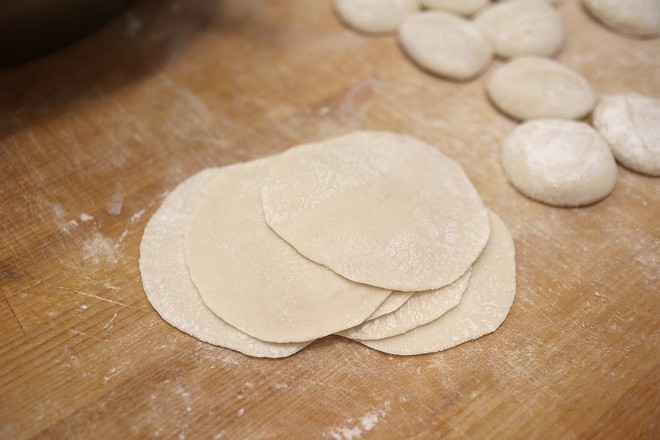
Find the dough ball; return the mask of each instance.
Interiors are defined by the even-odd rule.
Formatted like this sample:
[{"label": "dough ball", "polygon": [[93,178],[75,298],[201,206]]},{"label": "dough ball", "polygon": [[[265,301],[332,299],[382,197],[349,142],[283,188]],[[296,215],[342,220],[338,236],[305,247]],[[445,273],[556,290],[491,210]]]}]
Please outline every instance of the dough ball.
[{"label": "dough ball", "polygon": [[261,192],[265,219],[269,226],[303,255],[351,280],[393,290],[408,291],[434,290],[451,283],[467,271],[484,247],[489,234],[487,212],[477,192],[459,165],[427,144],[412,137],[388,132],[356,132],[322,142],[299,146],[281,154],[273,164]]},{"label": "dough ball", "polygon": [[307,341],[354,326],[362,322],[374,312],[391,292],[352,282],[305,258],[274,233],[264,222],[259,192],[273,158],[262,160],[223,168],[208,185],[204,196],[188,227],[185,239],[185,255],[192,279],[206,305],[222,319],[253,337],[272,342],[292,342]]},{"label": "dough ball", "polygon": [[506,175],[513,186],[530,198],[552,205],[572,207],[593,203],[607,196],[615,186],[617,174],[617,167],[609,147],[603,138],[590,126],[581,122],[558,120],[533,120],[518,126],[503,142],[501,160]]},{"label": "dough ball", "polygon": [[356,340],[368,340],[381,339],[401,334],[414,328],[432,321],[436,319],[457,305],[468,286],[471,275],[471,270],[459,278],[456,282],[439,289],[423,292],[416,292],[403,306],[389,314],[367,321],[355,327],[339,333],[339,335]]},{"label": "dough ball", "polygon": [[412,355],[442,351],[493,332],[499,327],[508,314],[513,303],[516,291],[515,249],[512,237],[504,224],[495,214],[490,213],[491,234],[486,247],[473,267],[470,282],[458,305],[434,321],[397,336],[378,340],[358,341],[365,345],[386,353],[401,355]]},{"label": "dough ball", "polygon": [[151,304],[164,320],[180,330],[202,341],[234,350],[255,357],[268,357],[275,358],[289,356],[304,348],[309,343],[287,344],[270,343],[253,338],[224,322],[205,305],[191,279],[184,257],[184,231],[202,200],[204,190],[208,184],[221,171],[217,169],[207,169],[187,179],[173,190],[150,220],[145,228],[140,247],[140,271],[144,290]]},{"label": "dough ball", "polygon": [[470,16],[484,7],[489,3],[489,0],[422,0],[422,5],[427,8],[432,9],[440,9],[463,15]]},{"label": "dough ball", "polygon": [[591,13],[598,19],[607,25],[619,31],[642,37],[652,37],[660,35],[660,0],[584,0],[584,4]]},{"label": "dough ball", "polygon": [[516,0],[493,5],[477,16],[474,21],[491,42],[497,55],[506,58],[523,55],[553,56],[563,44],[565,34],[562,20],[560,14],[544,0]]},{"label": "dough ball", "polygon": [[[541,0],[548,4],[555,6],[559,5],[561,2],[561,0]],[[499,0],[498,4],[499,3],[506,3],[512,1],[537,1],[535,0]]]},{"label": "dough ball", "polygon": [[595,94],[586,79],[567,67],[555,61],[544,58],[532,56],[517,58],[500,67],[493,72],[486,85],[487,91],[493,103],[504,113],[518,120],[541,118],[580,119],[588,115],[594,108],[596,101]]},{"label": "dough ball", "polygon": [[406,17],[420,9],[419,0],[334,0],[334,7],[337,14],[344,23],[357,30],[368,33],[391,33],[395,32]]},{"label": "dough ball", "polygon": [[416,13],[404,21],[399,31],[399,38],[401,45],[407,54],[418,64],[429,71],[448,78],[463,80],[472,78],[482,72],[492,62],[493,54],[490,44],[483,33],[470,21],[457,15],[440,11]]},{"label": "dough ball", "polygon": [[632,170],[654,176],[660,176],[660,100],[637,94],[622,94],[602,97],[593,114],[593,124],[609,144],[617,161]]}]

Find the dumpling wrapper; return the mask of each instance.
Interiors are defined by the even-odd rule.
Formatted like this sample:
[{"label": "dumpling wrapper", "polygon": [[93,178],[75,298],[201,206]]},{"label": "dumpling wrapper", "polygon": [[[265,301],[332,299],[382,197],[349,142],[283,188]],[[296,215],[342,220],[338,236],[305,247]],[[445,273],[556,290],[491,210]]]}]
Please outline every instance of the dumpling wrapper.
[{"label": "dumpling wrapper", "polygon": [[358,341],[367,346],[386,353],[401,355],[412,355],[442,351],[490,333],[496,330],[506,318],[513,303],[516,291],[515,252],[513,240],[509,232],[498,216],[490,212],[491,234],[487,246],[473,267],[472,277],[468,288],[457,306],[436,320],[400,335],[385,339],[370,341]]},{"label": "dumpling wrapper", "polygon": [[387,298],[372,315],[367,318],[367,320],[371,320],[392,312],[396,310],[402,306],[409,298],[415,294],[415,292],[402,292],[398,291],[396,292],[392,292]]},{"label": "dumpling wrapper", "polygon": [[303,255],[353,281],[398,291],[420,291],[437,289],[453,282],[466,272],[484,248],[489,234],[487,212],[477,192],[460,165],[425,143],[413,137],[389,132],[356,132],[322,142],[302,145],[281,154],[273,163],[261,193],[265,219],[269,226]]},{"label": "dumpling wrapper", "polygon": [[202,199],[205,187],[220,171],[219,169],[207,169],[185,180],[170,193],[146,225],[140,246],[140,271],[144,290],[151,304],[164,320],[176,328],[204,342],[234,350],[250,356],[276,358],[290,356],[305,347],[309,342],[290,344],[269,343],[253,338],[224,322],[205,305],[191,279],[184,257],[184,231]]},{"label": "dumpling wrapper", "polygon": [[398,309],[386,315],[366,321],[358,326],[342,331],[339,335],[357,340],[370,340],[381,339],[398,335],[437,319],[452,308],[459,304],[462,296],[468,286],[471,275],[471,268],[454,283],[435,290],[415,293],[407,302]]},{"label": "dumpling wrapper", "polygon": [[362,284],[355,283],[339,276],[327,268],[305,258],[270,229],[264,221],[259,192],[271,164],[275,163],[276,156],[265,159],[223,168],[211,181],[203,199],[187,230],[185,242],[186,261],[190,269],[192,279],[206,305],[222,319],[246,333],[261,340],[282,343],[308,341],[352,327],[362,322],[375,311],[391,292]]}]

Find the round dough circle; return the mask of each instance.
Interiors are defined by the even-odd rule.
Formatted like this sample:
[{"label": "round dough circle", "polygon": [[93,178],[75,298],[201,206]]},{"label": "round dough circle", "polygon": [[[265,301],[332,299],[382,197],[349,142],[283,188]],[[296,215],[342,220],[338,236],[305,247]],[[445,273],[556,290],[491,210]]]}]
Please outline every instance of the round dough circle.
[{"label": "round dough circle", "polygon": [[590,85],[583,77],[572,70],[555,61],[539,57],[521,57],[513,60],[495,70],[487,82],[486,88],[489,95],[494,104],[504,113],[518,120],[524,120],[540,118],[580,119],[588,115],[594,108],[596,101],[595,95]]},{"label": "round dough circle", "polygon": [[620,163],[632,170],[649,175],[660,176],[660,100],[634,93],[630,94],[615,95],[602,97],[593,114],[593,124],[604,138],[608,141],[615,157]]},{"label": "round dough circle", "polygon": [[558,120],[533,120],[520,125],[504,140],[501,159],[504,170],[510,182],[521,192],[531,198],[551,205],[562,206],[579,206],[593,203],[607,196],[615,186],[617,174],[617,167],[609,147],[603,138],[590,126],[581,122]]},{"label": "round dough circle", "polygon": [[404,333],[414,328],[432,321],[436,319],[457,305],[468,286],[471,275],[471,269],[452,284],[439,289],[416,293],[403,305],[395,311],[377,318],[369,320],[355,327],[343,331],[337,334],[351,339],[360,340],[370,340],[381,339]]},{"label": "round dough circle", "polygon": [[439,11],[417,13],[410,16],[402,23],[399,32],[399,40],[402,47],[412,60],[431,72],[450,78],[462,80],[469,79],[479,74],[489,65],[493,58],[493,53],[490,44],[483,33],[470,21],[460,16],[451,13]]},{"label": "round dough circle", "polygon": [[599,20],[611,27],[619,31],[642,37],[652,37],[660,35],[660,1],[656,0],[584,0],[584,4],[591,13]]},{"label": "round dough circle", "polygon": [[420,9],[419,0],[334,0],[333,2],[335,11],[342,21],[349,26],[359,31],[370,33],[391,33],[395,32],[406,17]]},{"label": "round dough circle", "polygon": [[259,191],[273,158],[223,168],[208,185],[205,195],[188,227],[185,239],[185,252],[192,279],[206,305],[222,319],[244,332],[262,340],[274,342],[290,342],[307,341],[357,325],[371,315],[391,292],[352,282],[303,257],[271,230],[264,222],[259,195]]},{"label": "round dough circle", "polygon": [[184,231],[201,201],[207,184],[219,173],[220,169],[207,169],[189,178],[172,191],[146,225],[140,246],[140,271],[144,290],[151,304],[164,320],[176,328],[202,341],[234,350],[253,357],[267,357],[276,358],[290,356],[303,348],[309,343],[287,344],[268,343],[254,338],[225,323],[205,305],[192,281],[185,261],[184,250]]},{"label": "round dough circle", "polygon": [[397,336],[378,340],[358,341],[364,345],[386,353],[401,355],[412,355],[442,351],[493,332],[499,327],[506,317],[513,303],[516,291],[515,250],[512,238],[506,227],[495,214],[490,213],[491,233],[487,246],[473,267],[470,283],[459,304],[436,320]]},{"label": "round dough circle", "polygon": [[416,291],[437,289],[454,281],[468,269],[484,247],[489,234],[487,212],[479,196],[460,165],[418,139],[390,132],[356,132],[318,143],[302,145],[283,153],[272,166],[268,178],[261,191],[265,219],[272,229],[305,256],[330,268],[348,279],[393,290]]},{"label": "round dough circle", "polygon": [[477,16],[474,22],[482,31],[493,45],[496,54],[504,58],[526,55],[552,56],[560,49],[564,41],[565,32],[561,16],[553,7],[543,0],[516,0],[491,6]]},{"label": "round dough circle", "polygon": [[470,16],[484,7],[489,3],[489,0],[422,0],[422,5],[427,8],[432,9],[440,9],[448,11],[467,16]]}]

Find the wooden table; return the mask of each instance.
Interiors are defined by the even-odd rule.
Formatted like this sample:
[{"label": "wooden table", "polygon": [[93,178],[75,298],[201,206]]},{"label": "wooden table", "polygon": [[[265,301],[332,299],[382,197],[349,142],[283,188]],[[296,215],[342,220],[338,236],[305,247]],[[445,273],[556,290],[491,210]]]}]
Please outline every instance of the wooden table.
[{"label": "wooden table", "polygon": [[[485,76],[464,84],[444,80],[420,71],[403,56],[394,37],[365,37],[341,27],[327,0],[155,0],[142,2],[84,40],[40,60],[0,72],[0,438],[296,438],[498,438],[660,438],[660,346],[659,333],[660,181],[621,168],[614,194],[598,204],[580,209],[557,209],[528,200],[507,184],[498,160],[499,143],[516,123],[495,111],[484,95]],[[324,338],[287,360],[261,360],[199,342],[166,324],[151,307],[142,291],[138,265],[141,231],[169,191],[197,170],[266,156],[302,142],[327,138],[358,129],[394,130],[421,137],[461,163],[486,202],[510,227],[517,245],[518,295],[509,317],[496,333],[442,353],[412,357],[388,356],[339,337]],[[594,22],[575,0],[565,0],[559,8],[567,26],[568,40],[558,59],[587,77],[598,93],[634,91],[660,98],[660,40],[638,40],[611,31]]]}]

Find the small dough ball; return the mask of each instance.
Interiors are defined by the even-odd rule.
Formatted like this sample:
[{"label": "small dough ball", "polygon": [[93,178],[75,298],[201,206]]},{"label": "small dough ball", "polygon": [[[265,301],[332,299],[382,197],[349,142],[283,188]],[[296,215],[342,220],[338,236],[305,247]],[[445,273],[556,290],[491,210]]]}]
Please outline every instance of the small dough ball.
[{"label": "small dough ball", "polygon": [[[555,6],[559,5],[561,2],[561,0],[541,0],[548,4]],[[520,1],[518,0],[499,0],[498,4],[499,3],[506,3],[512,1]],[[526,1],[536,1],[534,0],[523,0]]]},{"label": "small dough ball", "polygon": [[492,6],[479,15],[474,21],[491,42],[497,55],[506,58],[523,55],[553,56],[563,44],[565,34],[562,20],[560,14],[544,0],[516,0]]},{"label": "small dough ball", "polygon": [[440,9],[448,11],[467,16],[471,15],[488,5],[489,0],[422,0],[422,5],[427,8],[432,9]]},{"label": "small dough ball", "polygon": [[487,83],[486,88],[489,95],[494,104],[504,113],[518,120],[525,120],[539,118],[580,119],[588,115],[594,108],[596,101],[596,96],[586,79],[567,67],[555,61],[539,57],[522,57],[511,61],[494,71]]},{"label": "small dough ball", "polygon": [[607,25],[619,31],[642,37],[652,37],[660,35],[660,0],[584,0],[584,4],[591,13],[598,19]]},{"label": "small dough ball", "polygon": [[344,23],[357,30],[368,33],[391,33],[395,32],[406,17],[418,11],[420,8],[419,0],[334,0],[334,7],[337,14]]},{"label": "small dough ball", "polygon": [[591,126],[581,122],[557,120],[535,120],[520,125],[504,140],[501,161],[506,175],[513,186],[530,198],[552,205],[571,207],[586,205],[602,199],[612,191],[616,183],[617,171],[616,163],[606,142]]},{"label": "small dough ball", "polygon": [[616,159],[625,166],[635,171],[655,176],[660,176],[660,100],[637,94],[622,94],[602,97],[594,112],[593,123],[603,137],[608,141]]},{"label": "small dough ball", "polygon": [[440,11],[434,11],[415,14],[406,19],[400,29],[399,37],[401,45],[408,55],[422,67],[432,72],[449,78],[462,80],[471,78],[482,72],[492,62],[493,54],[490,44],[483,33],[470,21],[454,14]]}]

